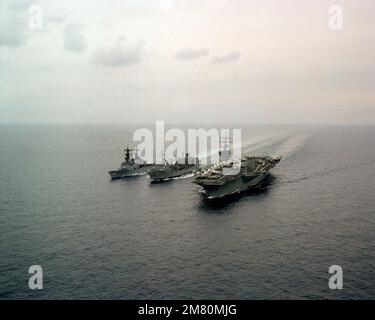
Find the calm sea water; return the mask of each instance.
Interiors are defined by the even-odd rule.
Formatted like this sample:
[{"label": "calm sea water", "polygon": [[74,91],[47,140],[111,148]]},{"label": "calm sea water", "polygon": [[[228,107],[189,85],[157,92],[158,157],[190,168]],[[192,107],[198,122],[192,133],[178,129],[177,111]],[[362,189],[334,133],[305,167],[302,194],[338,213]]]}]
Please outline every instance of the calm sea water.
[{"label": "calm sea water", "polygon": [[[315,299],[319,298],[338,299],[375,298],[375,127],[246,127],[242,132],[245,152],[257,154],[284,155],[284,159],[273,171],[273,179],[264,190],[215,203],[205,201],[189,178],[150,186],[146,176],[111,183],[107,171],[118,167],[122,158],[122,149],[130,141],[133,128],[128,126],[1,125],[0,134],[0,298],[79,299],[87,298],[114,299],[183,299],[187,298],[234,299],[275,299],[282,298]],[[39,291],[28,290],[28,267],[35,264],[42,265],[44,272],[44,289]],[[342,266],[344,273],[344,290],[334,292],[328,288],[328,267],[335,264]]]}]

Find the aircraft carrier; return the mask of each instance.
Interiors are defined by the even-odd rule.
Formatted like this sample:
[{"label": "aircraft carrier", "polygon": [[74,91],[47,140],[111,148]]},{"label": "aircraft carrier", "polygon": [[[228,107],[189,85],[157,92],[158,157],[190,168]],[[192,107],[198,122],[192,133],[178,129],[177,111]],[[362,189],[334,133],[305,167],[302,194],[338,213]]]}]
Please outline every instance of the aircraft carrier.
[{"label": "aircraft carrier", "polygon": [[264,179],[269,175],[269,171],[281,160],[281,157],[255,156],[245,156],[240,160],[236,171],[235,169],[236,163],[232,160],[224,161],[214,165],[206,170],[197,171],[195,174],[195,179],[193,183],[202,186],[201,192],[209,199],[214,199],[221,198],[248,190],[259,186]]}]

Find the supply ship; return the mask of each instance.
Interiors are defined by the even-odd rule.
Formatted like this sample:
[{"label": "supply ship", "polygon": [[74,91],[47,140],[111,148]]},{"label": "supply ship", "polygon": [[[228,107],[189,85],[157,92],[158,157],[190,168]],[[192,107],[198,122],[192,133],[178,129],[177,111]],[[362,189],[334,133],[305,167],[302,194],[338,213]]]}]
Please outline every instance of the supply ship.
[{"label": "supply ship", "polygon": [[187,175],[192,173],[199,168],[199,163],[193,164],[189,163],[189,156],[190,155],[186,154],[184,163],[178,163],[176,160],[172,163],[168,163],[164,158],[164,164],[153,167],[148,173],[151,183],[156,183],[161,182],[175,178]]}]

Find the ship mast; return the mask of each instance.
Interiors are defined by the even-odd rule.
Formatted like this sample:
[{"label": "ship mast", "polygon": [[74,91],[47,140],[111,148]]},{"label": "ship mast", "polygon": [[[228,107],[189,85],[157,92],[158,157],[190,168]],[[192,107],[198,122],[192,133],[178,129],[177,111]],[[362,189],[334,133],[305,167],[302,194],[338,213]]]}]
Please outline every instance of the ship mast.
[{"label": "ship mast", "polygon": [[126,149],[124,149],[125,155],[125,161],[126,163],[130,163],[131,162],[131,158],[130,153],[131,151],[132,153],[133,149],[129,149],[128,145]]}]

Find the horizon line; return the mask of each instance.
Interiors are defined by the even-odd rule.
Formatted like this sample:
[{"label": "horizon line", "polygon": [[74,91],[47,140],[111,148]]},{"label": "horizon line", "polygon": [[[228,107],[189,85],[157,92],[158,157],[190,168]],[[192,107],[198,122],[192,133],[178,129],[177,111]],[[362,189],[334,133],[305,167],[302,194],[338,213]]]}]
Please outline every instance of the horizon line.
[{"label": "horizon line", "polygon": [[205,123],[201,122],[197,123],[191,122],[177,122],[161,120],[156,120],[152,122],[4,122],[0,121],[0,125],[153,125],[157,121],[164,121],[165,124],[182,125],[224,125],[228,126],[228,124],[232,125],[245,126],[268,126],[266,125],[275,126],[374,126],[375,122],[373,123],[343,123],[280,123],[241,123],[219,122],[209,122]]}]

